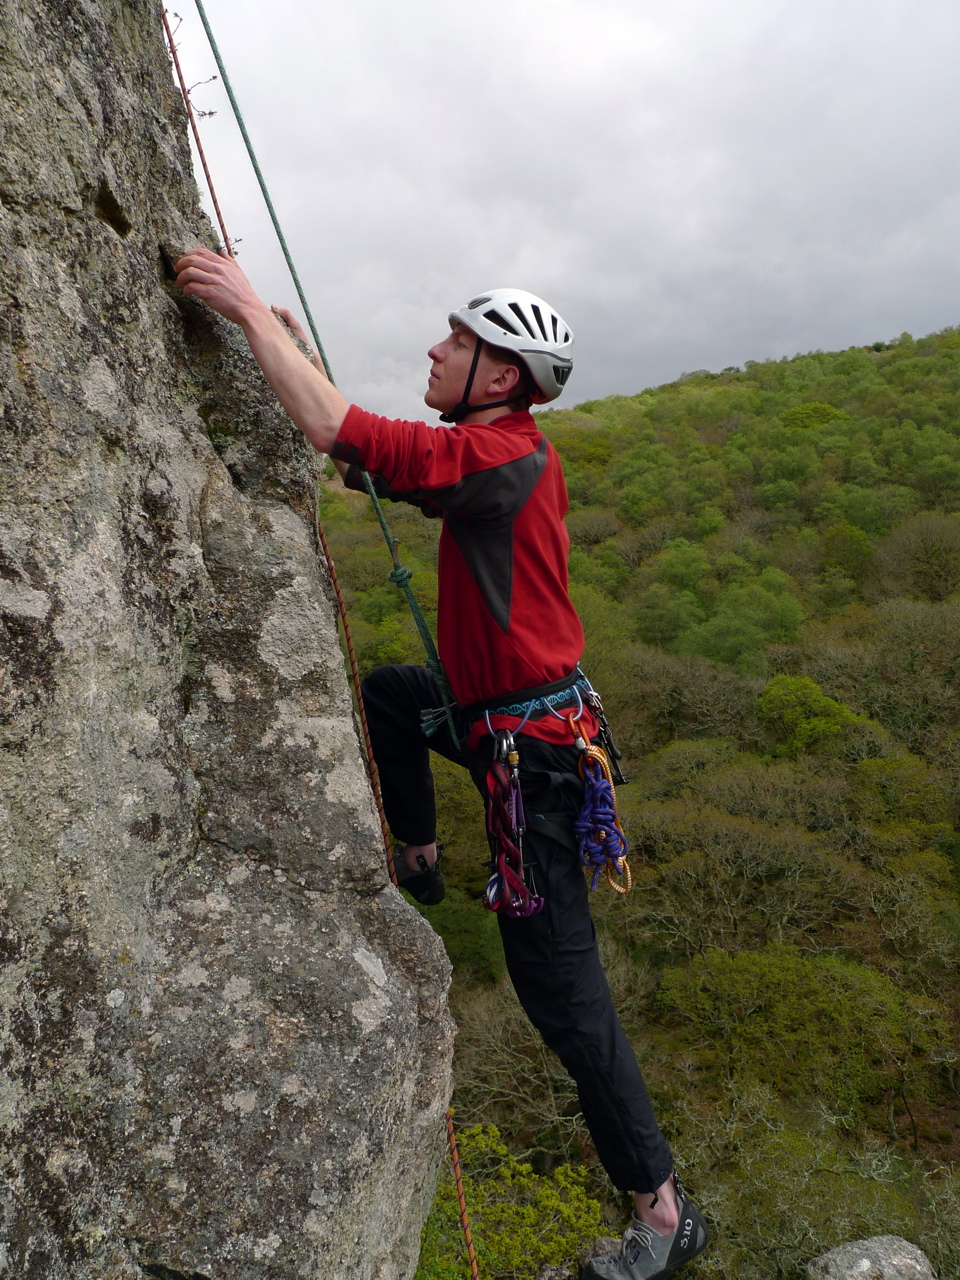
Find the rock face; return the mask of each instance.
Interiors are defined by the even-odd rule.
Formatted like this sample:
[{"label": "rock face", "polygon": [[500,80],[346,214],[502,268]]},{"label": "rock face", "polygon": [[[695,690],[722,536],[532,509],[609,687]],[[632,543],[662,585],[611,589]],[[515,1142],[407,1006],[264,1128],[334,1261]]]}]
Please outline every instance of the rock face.
[{"label": "rock face", "polygon": [[171,261],[211,232],[198,211],[181,106],[162,41],[159,7],[136,0],[0,0],[0,449],[0,967],[0,1144],[0,1275],[48,1280],[408,1278],[441,1153],[452,1038],[445,1002],[448,963],[432,933],[389,885],[341,663],[325,575],[318,568],[311,525],[312,462],[247,355],[239,334],[171,287]]},{"label": "rock face", "polygon": [[841,1245],[809,1264],[807,1270],[808,1280],[937,1280],[926,1256],[919,1248],[897,1236],[884,1235]]}]

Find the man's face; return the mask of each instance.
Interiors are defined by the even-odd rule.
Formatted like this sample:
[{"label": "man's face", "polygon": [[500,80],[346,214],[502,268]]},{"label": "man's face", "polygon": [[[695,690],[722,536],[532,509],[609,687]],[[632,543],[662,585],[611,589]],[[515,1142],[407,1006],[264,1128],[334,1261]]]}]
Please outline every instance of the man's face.
[{"label": "man's face", "polygon": [[[460,402],[469,374],[477,339],[475,334],[464,325],[458,324],[445,339],[431,348],[427,353],[432,363],[424,400],[429,407],[440,412],[447,412]],[[478,365],[475,387],[481,384],[481,369]],[[481,354],[480,367],[485,363]]]}]

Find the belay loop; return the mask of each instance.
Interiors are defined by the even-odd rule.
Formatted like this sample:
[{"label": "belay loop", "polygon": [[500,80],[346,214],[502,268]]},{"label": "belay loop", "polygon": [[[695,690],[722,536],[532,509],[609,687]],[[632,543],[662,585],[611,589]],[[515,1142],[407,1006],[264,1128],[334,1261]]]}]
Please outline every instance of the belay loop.
[{"label": "belay loop", "polygon": [[519,778],[519,756],[512,734],[507,731],[499,731],[494,756],[487,774],[486,832],[491,851],[491,873],[483,897],[484,907],[510,917],[525,918],[543,910],[544,899],[536,893],[535,883],[528,884],[524,869],[522,849],[525,821]]},{"label": "belay loop", "polygon": [[[585,867],[592,868],[591,891],[596,891],[602,870],[612,888],[623,895],[631,891],[632,877],[626,858],[628,848],[626,836],[620,824],[611,768],[603,747],[586,743],[579,733],[572,712],[566,718],[580,755],[578,767],[584,782],[584,799],[578,818],[574,825],[581,861]],[[623,877],[623,885],[614,879],[614,875]]]}]

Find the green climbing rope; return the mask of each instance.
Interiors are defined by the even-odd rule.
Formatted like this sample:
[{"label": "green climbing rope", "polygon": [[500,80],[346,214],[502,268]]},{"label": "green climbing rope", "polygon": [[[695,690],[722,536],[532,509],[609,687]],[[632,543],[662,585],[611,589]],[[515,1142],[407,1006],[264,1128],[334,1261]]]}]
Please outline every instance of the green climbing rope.
[{"label": "green climbing rope", "polygon": [[[459,740],[452,710],[456,704],[445,675],[435,644],[417,600],[409,584],[413,573],[400,564],[398,553],[398,540],[391,535],[370,475],[362,470],[363,483],[372,503],[394,566],[389,578],[404,594],[426,654],[426,665],[435,675],[442,695],[444,712],[454,744]],[[249,157],[305,315],[318,353],[330,382],[335,385],[333,374],[264,178],[241,112],[203,5],[202,0],[194,0]]]},{"label": "green climbing rope", "polygon": [[203,5],[202,0],[194,0],[215,59],[236,120],[261,191],[297,292],[317,350],[330,381],[335,385],[332,372],[296,269],[251,141],[241,112]]},{"label": "green climbing rope", "polygon": [[[443,696],[444,710],[454,742],[458,741],[452,710],[455,705],[432,638],[421,610],[409,586],[411,572],[400,565],[397,550],[398,540],[391,536],[369,474],[362,470],[363,482],[371,499],[394,565],[390,578],[403,591],[411,610],[427,654],[427,665],[435,674]],[[330,367],[289,251],[202,4],[202,0],[195,1],[250,158],[318,351],[330,382],[334,382]],[[343,618],[349,655],[353,669],[373,788],[383,830],[388,865],[392,879],[396,884],[388,834],[362,702],[359,677],[351,644],[344,603],[319,521],[318,530]],[[479,1280],[479,1268],[472,1240],[464,1192],[462,1175],[451,1111],[446,1112],[447,1135],[459,1205],[459,1215],[472,1280]],[[173,58],[176,63],[176,53],[172,35],[164,18]],[[188,92],[181,77],[181,84],[189,113]],[[208,171],[207,176],[215,206],[217,202]]]},{"label": "green climbing rope", "polygon": [[[385,540],[390,551],[394,566],[388,578],[404,593],[426,654],[426,666],[435,674],[442,697],[444,714],[454,743],[458,743],[459,738],[452,709],[457,705],[448,683],[432,636],[418,602],[409,584],[413,572],[400,564],[398,552],[399,540],[390,533],[379,499],[370,476],[366,471],[361,471],[363,482],[376,514]],[[424,732],[429,735],[437,727],[429,722],[424,722]]]}]

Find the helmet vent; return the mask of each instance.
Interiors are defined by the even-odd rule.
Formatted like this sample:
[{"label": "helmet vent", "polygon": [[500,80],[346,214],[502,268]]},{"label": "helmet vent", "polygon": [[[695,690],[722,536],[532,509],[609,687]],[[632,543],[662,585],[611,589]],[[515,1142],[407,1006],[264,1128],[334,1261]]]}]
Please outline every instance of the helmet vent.
[{"label": "helmet vent", "polygon": [[484,313],[484,317],[500,327],[504,331],[516,337],[520,336],[519,331],[496,310],[492,309]]},{"label": "helmet vent", "polygon": [[555,377],[558,384],[563,388],[571,372],[571,367],[555,365],[553,367]]},{"label": "helmet vent", "polygon": [[558,318],[556,315],[552,315],[551,318],[552,322],[553,338],[556,343],[558,336]]},{"label": "helmet vent", "polygon": [[539,306],[535,304],[531,304],[531,309],[545,341],[549,341],[548,335],[545,327]]},{"label": "helmet vent", "polygon": [[470,301],[467,305],[468,309],[472,310],[490,301],[491,300],[489,296],[480,296]]},{"label": "helmet vent", "polygon": [[519,306],[516,302],[510,302],[509,307],[517,317],[531,338],[536,339],[536,335],[529,321]]}]

